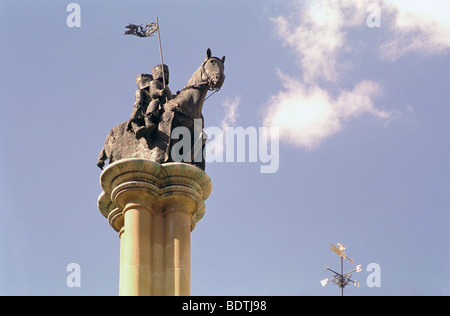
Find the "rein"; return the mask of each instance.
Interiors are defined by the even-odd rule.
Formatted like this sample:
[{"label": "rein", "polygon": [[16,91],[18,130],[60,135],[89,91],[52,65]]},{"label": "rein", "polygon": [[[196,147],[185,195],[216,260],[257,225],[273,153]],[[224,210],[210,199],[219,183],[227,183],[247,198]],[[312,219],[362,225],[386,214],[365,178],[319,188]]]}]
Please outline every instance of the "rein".
[{"label": "rein", "polygon": [[204,101],[206,102],[211,96],[220,90],[221,89],[214,89],[209,91],[214,91],[207,97],[206,97]]},{"label": "rein", "polygon": [[[207,85],[209,91],[213,91],[209,96],[205,98],[205,101],[211,97],[212,95],[220,90],[220,88],[216,88],[208,87],[212,84],[213,78],[217,76],[219,74],[215,74],[209,75],[206,73],[204,65],[207,64],[205,60],[201,66],[201,77],[206,76],[206,81],[203,81],[189,85],[185,86],[184,88],[180,90],[180,93],[186,90],[191,89],[200,89],[202,86]],[[223,79],[225,79],[225,74],[222,74]]]}]

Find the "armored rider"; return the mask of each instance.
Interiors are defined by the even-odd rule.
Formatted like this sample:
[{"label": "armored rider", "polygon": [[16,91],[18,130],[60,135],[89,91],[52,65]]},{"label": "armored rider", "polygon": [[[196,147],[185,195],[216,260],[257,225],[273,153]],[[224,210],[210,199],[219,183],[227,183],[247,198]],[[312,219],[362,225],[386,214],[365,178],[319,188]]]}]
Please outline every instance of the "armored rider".
[{"label": "armored rider", "polygon": [[153,79],[152,75],[148,74],[141,74],[136,77],[136,83],[138,88],[135,93],[135,101],[133,111],[128,121],[127,130],[132,130],[135,134],[137,138],[143,137],[147,130],[146,128],[145,115],[149,104],[151,100],[150,93],[150,84]]},{"label": "armored rider", "polygon": [[147,108],[145,115],[145,122],[148,133],[155,130],[159,121],[161,112],[162,112],[162,107],[165,103],[173,98],[170,88],[168,87],[169,81],[169,70],[168,66],[164,64],[162,69],[161,64],[160,64],[153,67],[152,72],[153,79],[150,83],[150,96],[151,100]]}]

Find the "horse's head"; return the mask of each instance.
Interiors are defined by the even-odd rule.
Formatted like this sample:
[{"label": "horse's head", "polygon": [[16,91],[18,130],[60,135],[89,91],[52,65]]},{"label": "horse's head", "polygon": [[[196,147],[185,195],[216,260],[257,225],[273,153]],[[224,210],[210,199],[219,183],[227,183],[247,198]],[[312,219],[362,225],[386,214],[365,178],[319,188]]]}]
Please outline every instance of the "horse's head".
[{"label": "horse's head", "polygon": [[225,78],[224,69],[225,55],[220,59],[216,57],[211,57],[211,51],[208,47],[207,52],[207,56],[201,67],[201,80],[207,83],[209,90],[219,90],[222,86],[224,82]]}]

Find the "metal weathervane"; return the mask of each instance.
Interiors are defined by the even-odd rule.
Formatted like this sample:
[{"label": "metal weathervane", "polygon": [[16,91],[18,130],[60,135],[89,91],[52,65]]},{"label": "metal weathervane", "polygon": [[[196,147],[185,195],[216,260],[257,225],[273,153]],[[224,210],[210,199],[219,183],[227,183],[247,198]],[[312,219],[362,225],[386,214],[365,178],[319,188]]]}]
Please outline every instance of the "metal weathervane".
[{"label": "metal weathervane", "polygon": [[321,281],[321,286],[326,286],[330,282],[338,286],[341,290],[341,296],[343,296],[343,291],[344,287],[350,283],[352,283],[359,288],[359,282],[356,282],[351,279],[353,272],[358,272],[362,271],[361,265],[357,265],[355,269],[346,273],[343,273],[343,263],[344,259],[349,260],[353,264],[354,260],[349,258],[344,252],[345,248],[342,244],[338,243],[337,246],[330,243],[331,247],[328,248],[335,253],[340,257],[340,273],[337,272],[331,269],[326,265],[325,270],[331,271],[334,274],[332,279],[327,278]]}]

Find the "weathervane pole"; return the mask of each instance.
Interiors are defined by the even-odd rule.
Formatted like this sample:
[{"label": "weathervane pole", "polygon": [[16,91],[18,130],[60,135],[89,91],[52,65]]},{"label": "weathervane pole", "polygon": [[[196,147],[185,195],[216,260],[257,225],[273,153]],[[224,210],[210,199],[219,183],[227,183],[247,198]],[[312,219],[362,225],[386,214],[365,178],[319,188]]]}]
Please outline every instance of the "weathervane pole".
[{"label": "weathervane pole", "polygon": [[340,256],[340,267],[341,265],[340,274],[341,272],[340,277],[341,278],[339,288],[340,286],[341,292],[341,296],[344,296],[343,289],[344,291],[344,281],[343,264],[343,256]]},{"label": "weathervane pole", "polygon": [[164,66],[163,59],[162,48],[161,41],[160,30],[158,18],[157,16],[156,18],[157,31],[158,35],[159,47],[161,63],[161,68],[163,80],[163,84],[164,90],[166,87],[165,79]]},{"label": "weathervane pole", "polygon": [[330,250],[336,253],[340,258],[340,273],[333,270],[326,266],[325,269],[330,271],[334,274],[332,279],[327,278],[321,281],[321,285],[324,286],[330,282],[331,282],[338,286],[340,289],[341,296],[345,296],[343,292],[345,286],[351,282],[355,285],[359,287],[359,282],[356,282],[351,279],[351,273],[356,272],[361,272],[361,265],[357,265],[356,269],[355,269],[344,274],[343,269],[343,264],[344,258],[349,260],[353,264],[354,260],[349,258],[344,252],[345,248],[342,244],[338,243],[337,246],[331,244]]}]

